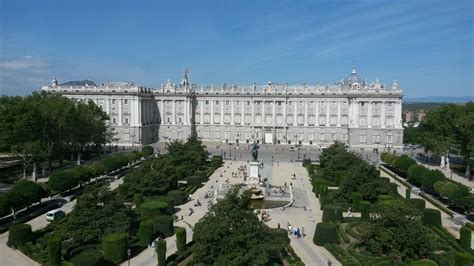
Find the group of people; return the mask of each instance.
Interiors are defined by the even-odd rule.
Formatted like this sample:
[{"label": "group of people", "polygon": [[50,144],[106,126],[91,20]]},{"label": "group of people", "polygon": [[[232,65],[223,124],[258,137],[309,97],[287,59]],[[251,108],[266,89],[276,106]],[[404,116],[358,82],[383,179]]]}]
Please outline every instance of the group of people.
[{"label": "group of people", "polygon": [[305,231],[304,227],[301,227],[301,228],[297,226],[292,227],[290,223],[287,223],[288,231],[290,235],[294,235],[298,238],[304,237],[305,235]]}]

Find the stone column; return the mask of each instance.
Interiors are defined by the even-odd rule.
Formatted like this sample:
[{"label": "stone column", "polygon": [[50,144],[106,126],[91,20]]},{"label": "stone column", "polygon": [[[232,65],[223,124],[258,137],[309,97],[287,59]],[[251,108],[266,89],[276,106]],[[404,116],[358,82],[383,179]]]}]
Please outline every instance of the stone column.
[{"label": "stone column", "polygon": [[381,128],[385,128],[386,126],[386,101],[382,101],[381,104],[381,115],[380,124]]},{"label": "stone column", "polygon": [[368,101],[367,103],[368,105],[368,109],[367,122],[367,126],[368,128],[372,128],[372,101]]},{"label": "stone column", "polygon": [[172,102],[172,124],[175,125],[176,123],[176,102],[174,99]]},{"label": "stone column", "polygon": [[210,124],[213,125],[214,123],[214,100],[209,100],[209,101],[211,105],[211,119]]},{"label": "stone column", "polygon": [[244,114],[245,108],[244,110],[245,101],[240,101],[241,109],[241,123],[239,124],[244,125],[245,123],[245,112]]},{"label": "stone column", "polygon": [[305,103],[304,110],[305,108],[304,119],[304,126],[308,126],[308,111],[309,107],[308,105],[308,101],[303,102]]},{"label": "stone column", "polygon": [[265,100],[262,100],[262,108],[261,113],[262,119],[261,123],[262,121],[262,126],[265,125],[266,121],[265,106]]},{"label": "stone column", "polygon": [[166,122],[164,118],[164,102],[163,98],[160,102],[160,119],[162,124],[165,124]]},{"label": "stone column", "polygon": [[[315,125],[319,126],[319,101],[315,101]],[[318,140],[319,142],[319,136],[317,136],[315,140]]]},{"label": "stone column", "polygon": [[295,126],[296,128],[297,124],[297,113],[298,105],[298,101],[293,101],[294,105],[293,103],[293,126]]},{"label": "stone column", "polygon": [[330,115],[330,106],[331,104],[328,100],[326,103],[327,108],[326,106],[326,127],[329,127],[330,125],[329,121]]},{"label": "stone column", "polygon": [[123,101],[122,99],[118,99],[118,126],[122,126],[122,101]]},{"label": "stone column", "polygon": [[255,125],[255,114],[256,102],[254,101],[251,102],[252,114],[252,120],[251,125]]},{"label": "stone column", "polygon": [[276,101],[272,101],[273,106],[272,113],[272,126],[275,126],[276,124]]},{"label": "stone column", "polygon": [[283,107],[283,125],[286,126],[287,124],[287,107],[288,103],[285,98],[285,101],[282,101]]},{"label": "stone column", "polygon": [[220,102],[221,106],[220,119],[220,124],[223,125],[224,125],[224,108],[225,100],[221,101]]},{"label": "stone column", "polygon": [[234,102],[232,99],[231,104],[231,125],[234,125]]},{"label": "stone column", "polygon": [[342,103],[339,101],[336,102],[337,106],[337,127],[341,127],[341,111],[342,105],[341,107]]},{"label": "stone column", "polygon": [[205,101],[200,101],[200,123],[201,125],[204,124],[204,107]]}]

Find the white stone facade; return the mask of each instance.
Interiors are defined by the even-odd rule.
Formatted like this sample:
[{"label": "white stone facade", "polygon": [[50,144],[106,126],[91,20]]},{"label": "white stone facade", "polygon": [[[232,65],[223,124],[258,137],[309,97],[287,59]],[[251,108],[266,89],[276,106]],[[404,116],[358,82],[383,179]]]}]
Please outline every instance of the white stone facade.
[{"label": "white stone facade", "polygon": [[104,109],[110,117],[110,124],[115,130],[118,145],[135,145],[175,139],[185,139],[191,134],[192,99],[196,99],[195,119],[198,136],[201,140],[235,143],[246,143],[299,144],[325,147],[337,140],[345,142],[354,148],[381,149],[402,149],[403,133],[401,107],[403,95],[396,82],[389,88],[378,82],[367,84],[354,70],[343,82],[332,85],[306,85],[290,86],[269,83],[263,86],[249,86],[223,85],[218,87],[189,85],[186,75],[180,86],[169,82],[156,89],[146,88],[129,84],[113,84],[90,87],[65,87],[55,84],[43,87],[43,90],[59,93],[67,97],[84,100],[91,100]]}]

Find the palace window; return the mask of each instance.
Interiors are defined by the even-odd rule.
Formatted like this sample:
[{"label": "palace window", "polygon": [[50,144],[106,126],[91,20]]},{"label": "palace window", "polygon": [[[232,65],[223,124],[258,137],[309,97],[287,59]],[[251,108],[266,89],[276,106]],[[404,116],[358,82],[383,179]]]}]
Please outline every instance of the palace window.
[{"label": "palace window", "polygon": [[205,102],[205,105],[209,105],[209,101],[207,99]]},{"label": "palace window", "polygon": [[387,135],[387,143],[392,143],[393,141],[393,136],[391,135]]},{"label": "palace window", "polygon": [[326,102],[322,101],[320,106],[323,107],[325,107],[325,103]]},{"label": "palace window", "polygon": [[129,125],[127,124],[129,124],[129,119],[127,116],[125,119],[125,124]]},{"label": "palace window", "polygon": [[342,102],[343,107],[344,106],[347,106],[347,102]]},{"label": "palace window", "polygon": [[227,106],[230,105],[230,101],[228,100],[227,99],[225,103]]},{"label": "palace window", "polygon": [[116,100],[114,99],[112,99],[112,104],[115,104],[116,102]]},{"label": "palace window", "polygon": [[247,101],[246,104],[249,105],[250,105],[250,101]]},{"label": "palace window", "polygon": [[112,122],[114,124],[116,124],[117,120],[115,117],[113,117]]},{"label": "palace window", "polygon": [[365,143],[366,141],[366,135],[365,134],[361,134],[360,137],[360,143]]},{"label": "palace window", "polygon": [[325,139],[325,134],[324,133],[320,133],[319,138],[320,141],[324,141]]},{"label": "palace window", "polygon": [[332,107],[336,107],[336,102],[334,100],[332,103]]},{"label": "palace window", "polygon": [[237,106],[241,105],[240,104],[240,101],[236,101],[235,104]]},{"label": "palace window", "polygon": [[125,99],[124,102],[124,104],[128,104],[128,99]]},{"label": "palace window", "polygon": [[215,104],[218,105],[219,105],[219,101],[215,101]]}]

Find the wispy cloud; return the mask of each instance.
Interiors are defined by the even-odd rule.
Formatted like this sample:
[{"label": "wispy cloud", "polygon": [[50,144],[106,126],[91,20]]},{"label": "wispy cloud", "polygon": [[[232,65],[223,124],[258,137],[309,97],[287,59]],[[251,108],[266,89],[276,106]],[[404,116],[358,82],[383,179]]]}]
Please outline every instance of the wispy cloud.
[{"label": "wispy cloud", "polygon": [[16,71],[30,69],[39,69],[49,67],[49,65],[46,61],[39,59],[34,58],[31,56],[23,56],[25,57],[16,58],[0,59],[0,70],[12,71]]}]

